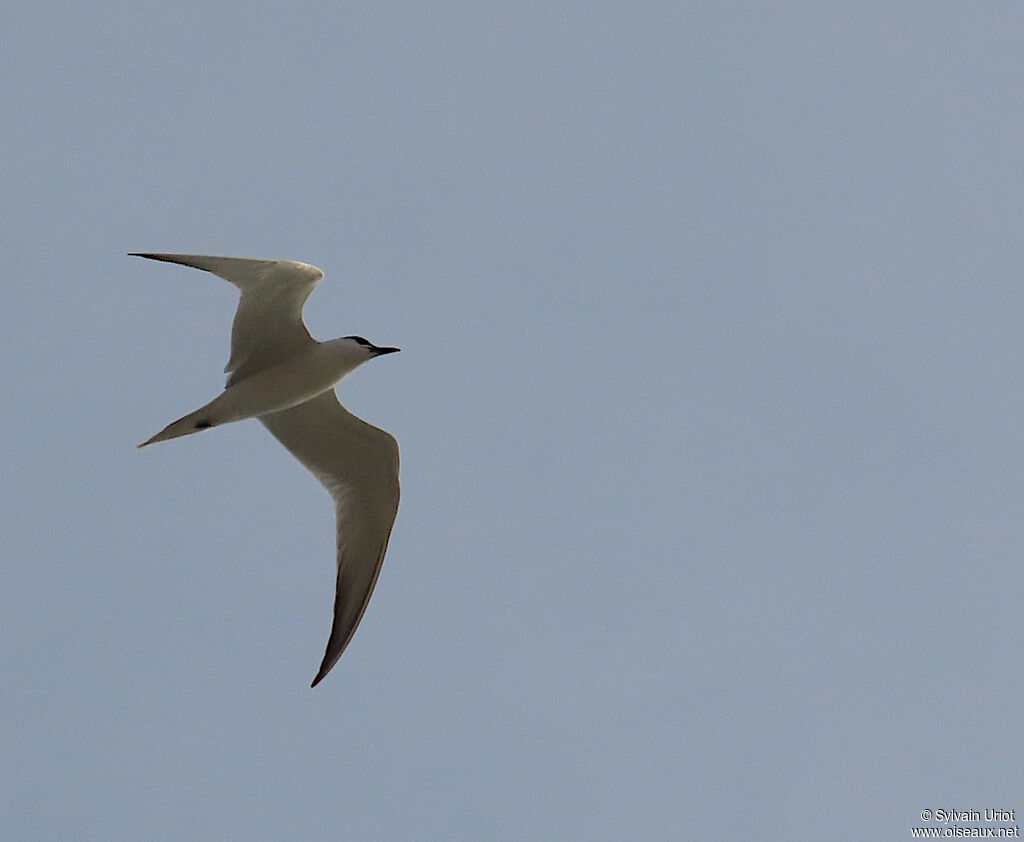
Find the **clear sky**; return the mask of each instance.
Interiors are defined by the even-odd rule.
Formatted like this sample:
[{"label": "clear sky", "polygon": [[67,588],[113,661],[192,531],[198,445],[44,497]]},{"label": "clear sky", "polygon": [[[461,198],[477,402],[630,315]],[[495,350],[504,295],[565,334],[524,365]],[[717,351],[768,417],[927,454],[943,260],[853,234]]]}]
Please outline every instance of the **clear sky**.
[{"label": "clear sky", "polygon": [[[0,509],[0,838],[16,840],[736,840],[904,839],[929,808],[1022,810],[1024,459],[1022,216],[1024,209],[1024,6],[1018,3],[182,3],[22,3],[7,7],[0,36],[3,452]],[[328,495],[256,421],[136,450],[135,445],[221,390],[236,290],[209,274],[125,257],[127,251],[171,251],[303,259],[326,271],[306,315],[317,338],[354,334],[401,349],[339,384],[341,401],[401,442],[403,500],[378,588],[353,642],[327,680],[310,690],[331,622],[334,528]]]}]

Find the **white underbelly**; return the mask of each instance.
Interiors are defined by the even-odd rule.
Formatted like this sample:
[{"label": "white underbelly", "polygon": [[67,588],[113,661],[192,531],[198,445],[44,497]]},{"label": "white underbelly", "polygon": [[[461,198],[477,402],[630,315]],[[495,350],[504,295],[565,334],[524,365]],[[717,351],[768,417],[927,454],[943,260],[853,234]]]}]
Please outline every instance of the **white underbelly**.
[{"label": "white underbelly", "polygon": [[210,406],[220,423],[254,417],[296,406],[328,390],[355,367],[349,355],[339,354],[325,343],[302,350],[291,357],[230,387]]}]

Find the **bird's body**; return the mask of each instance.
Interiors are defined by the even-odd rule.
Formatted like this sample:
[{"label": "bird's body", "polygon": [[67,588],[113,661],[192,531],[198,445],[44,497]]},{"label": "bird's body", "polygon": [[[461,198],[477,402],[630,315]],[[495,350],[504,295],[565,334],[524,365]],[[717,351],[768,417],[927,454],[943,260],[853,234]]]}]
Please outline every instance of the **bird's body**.
[{"label": "bird's body", "polygon": [[295,352],[284,360],[234,383],[208,404],[173,423],[144,443],[140,447],[222,424],[260,416],[294,407],[332,388],[337,382],[367,359],[362,347],[345,338],[316,343]]},{"label": "bird's body", "polygon": [[334,623],[323,662],[313,685],[319,682],[339,658],[359,622],[375,585],[397,509],[399,497],[397,444],[391,435],[357,418],[342,407],[331,387],[365,361],[399,349],[378,347],[359,337],[345,337],[324,342],[314,341],[302,323],[301,312],[306,298],[322,277],[322,271],[306,263],[208,256],[150,253],[133,255],[195,267],[218,275],[240,287],[241,297],[233,326],[231,356],[225,371],[231,372],[225,391],[206,405],[172,423],[140,446],[183,436],[226,423],[256,417],[324,485],[335,501],[338,543],[338,567]]}]

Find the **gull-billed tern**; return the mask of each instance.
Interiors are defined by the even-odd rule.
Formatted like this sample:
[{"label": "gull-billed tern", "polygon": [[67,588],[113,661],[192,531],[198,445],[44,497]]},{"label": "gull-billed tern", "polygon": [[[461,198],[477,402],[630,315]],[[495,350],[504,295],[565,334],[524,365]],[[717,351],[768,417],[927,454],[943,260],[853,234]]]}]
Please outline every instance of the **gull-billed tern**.
[{"label": "gull-billed tern", "polygon": [[361,619],[378,578],[399,503],[399,451],[394,437],[348,412],[337,399],[332,386],[368,359],[400,350],[392,347],[379,347],[356,335],[320,342],[313,339],[302,321],[303,304],[324,275],[319,268],[302,262],[179,254],[131,253],[136,256],[203,269],[239,287],[241,295],[232,330],[230,359],[224,370],[230,372],[224,392],[208,404],[167,426],[138,447],[190,434],[233,421],[255,417],[322,483],[334,499],[337,531],[337,575],[333,625],[322,663],[311,687],[321,681],[341,656]]}]

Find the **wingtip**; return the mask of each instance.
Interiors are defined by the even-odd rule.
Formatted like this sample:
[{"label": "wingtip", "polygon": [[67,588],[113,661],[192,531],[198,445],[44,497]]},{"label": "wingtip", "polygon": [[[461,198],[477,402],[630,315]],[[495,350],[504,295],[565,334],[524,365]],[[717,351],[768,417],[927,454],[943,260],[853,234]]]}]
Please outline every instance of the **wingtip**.
[{"label": "wingtip", "polygon": [[312,688],[322,681],[335,665],[337,658],[328,663],[326,655],[321,665],[317,674],[310,686]]}]

